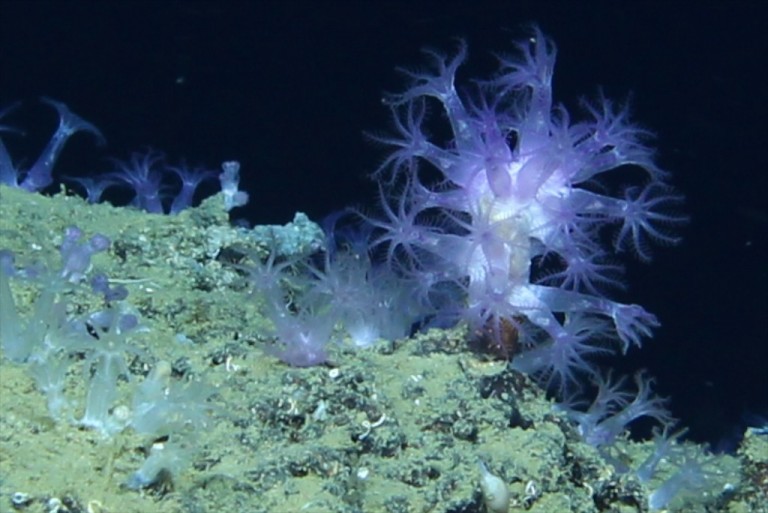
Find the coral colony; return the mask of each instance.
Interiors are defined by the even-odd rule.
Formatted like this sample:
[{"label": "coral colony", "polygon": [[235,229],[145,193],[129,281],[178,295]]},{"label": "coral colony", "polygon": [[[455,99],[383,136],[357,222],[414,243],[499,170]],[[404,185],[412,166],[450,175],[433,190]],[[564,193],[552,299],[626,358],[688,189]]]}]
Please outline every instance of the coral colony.
[{"label": "coral colony", "polygon": [[[431,71],[408,74],[411,84],[404,92],[386,98],[394,116],[394,133],[374,137],[392,149],[375,176],[380,186],[379,214],[346,210],[327,219],[323,240],[304,250],[285,249],[307,234],[299,228],[294,236],[261,231],[269,255],[250,255],[251,263],[236,264],[273,326],[266,352],[290,366],[305,367],[327,362],[329,346],[343,342],[362,347],[379,340],[406,337],[415,330],[464,323],[494,351],[509,358],[513,369],[529,374],[565,397],[573,397],[585,378],[596,386],[598,395],[586,410],[567,402],[558,406],[572,418],[585,440],[610,458],[610,446],[638,417],[650,417],[664,426],[654,453],[636,473],[647,483],[660,460],[679,461],[679,470],[651,494],[650,507],[660,509],[681,492],[699,493],[713,486],[710,460],[683,450],[669,430],[673,420],[645,374],[635,375],[636,393],[598,370],[592,355],[639,345],[660,322],[641,306],[609,300],[610,291],[623,286],[617,253],[631,251],[644,262],[650,259],[649,240],[671,245],[678,241],[670,229],[686,221],[676,210],[682,199],[671,189],[646,142],[651,134],[630,122],[628,109],[601,96],[583,104],[584,119],[574,120],[564,107],[553,102],[552,81],[556,53],[554,44],[537,30],[518,45],[515,57],[502,57],[495,76],[467,84],[456,84],[456,73],[468,55],[463,43],[451,57],[428,52]],[[90,268],[91,255],[109,249],[110,241],[99,233],[87,236],[74,226],[63,235],[59,264],[16,263],[11,252],[3,251],[0,278],[0,338],[4,358],[28,366],[56,421],[76,423],[109,437],[128,427],[150,439],[164,438],[126,483],[132,489],[151,485],[161,472],[176,474],[191,460],[194,432],[210,422],[210,390],[200,383],[176,383],[166,363],[160,362],[141,383],[133,383],[127,360],[141,351],[133,343],[146,329],[132,310],[127,292]],[[134,197],[129,205],[149,212],[174,214],[190,206],[198,185],[217,176],[212,171],[169,166],[159,153],[136,154],[101,177],[68,180],[84,190],[88,200],[96,203],[110,187],[128,188]],[[39,158],[28,169],[16,168],[4,144],[0,143],[0,183],[34,193],[53,183],[53,166],[67,139],[80,130],[101,141],[101,133],[61,103],[43,99],[58,111],[61,124]],[[245,204],[247,197],[238,187],[238,163],[227,162],[218,176],[228,209]],[[61,386],[70,365],[86,366],[85,404],[76,404]],[[86,287],[104,300],[105,308],[84,315],[67,306],[68,297]],[[36,286],[37,298],[29,311],[18,311],[10,283],[16,279]],[[126,380],[134,388],[131,408],[115,408],[117,383]],[[638,183],[622,190],[612,189],[612,174]],[[441,137],[429,137],[427,128],[442,122]]]}]

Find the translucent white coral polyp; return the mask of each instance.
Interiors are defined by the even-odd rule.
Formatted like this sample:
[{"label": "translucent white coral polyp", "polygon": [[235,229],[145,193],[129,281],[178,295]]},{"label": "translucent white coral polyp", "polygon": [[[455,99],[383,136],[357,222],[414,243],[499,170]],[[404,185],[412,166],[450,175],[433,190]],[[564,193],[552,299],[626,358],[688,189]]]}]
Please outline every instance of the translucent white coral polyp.
[{"label": "translucent white coral polyp", "polygon": [[[471,88],[456,87],[456,72],[467,56],[464,43],[453,58],[430,52],[434,72],[407,73],[414,80],[409,90],[389,98],[395,112],[397,136],[378,138],[395,148],[378,174],[391,173],[392,190],[408,208],[411,219],[441,218],[440,230],[423,230],[409,242],[411,258],[403,264],[411,273],[439,271],[462,285],[467,295],[463,316],[476,325],[497,327],[503,319],[530,335],[526,341],[532,346],[542,339],[535,332],[544,332],[551,341],[539,346],[533,368],[529,358],[525,371],[555,373],[561,382],[570,379],[574,368],[587,365],[577,352],[589,352],[584,329],[577,335],[567,327],[567,317],[576,314],[610,319],[624,348],[638,343],[658,321],[638,305],[624,305],[604,298],[600,286],[621,283],[615,275],[622,269],[605,256],[612,252],[603,245],[605,229],[613,224],[620,225],[614,250],[633,248],[642,259],[648,259],[644,239],[648,237],[672,243],[677,241],[663,227],[686,219],[666,212],[680,200],[663,181],[665,174],[653,162],[653,151],[643,143],[649,134],[628,121],[627,110],[600,96],[596,105],[586,105],[589,120],[573,123],[565,108],[553,104],[552,81],[556,52],[554,44],[535,28],[531,37],[519,44],[517,57],[502,57],[498,75]],[[602,174],[624,172],[628,166],[644,170],[646,185],[627,189],[625,196],[595,184]],[[451,138],[431,138],[426,135],[427,103],[437,101],[450,127]],[[438,185],[426,187],[425,168],[435,168],[444,178]],[[603,324],[594,321],[595,335],[604,333]],[[626,175],[630,182],[637,172]]]}]

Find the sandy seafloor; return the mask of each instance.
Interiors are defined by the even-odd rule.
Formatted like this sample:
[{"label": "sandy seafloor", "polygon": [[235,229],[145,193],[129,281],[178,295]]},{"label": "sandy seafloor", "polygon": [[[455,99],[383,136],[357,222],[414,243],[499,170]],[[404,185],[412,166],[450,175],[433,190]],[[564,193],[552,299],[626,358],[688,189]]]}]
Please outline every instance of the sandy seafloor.
[{"label": "sandy seafloor", "polygon": [[[343,345],[333,346],[329,365],[293,369],[262,352],[267,327],[239,274],[220,255],[234,245],[259,248],[260,242],[243,230],[231,228],[219,195],[177,216],[159,216],[108,205],[87,205],[81,198],[64,194],[48,197],[0,187],[0,249],[12,249],[19,265],[39,260],[57,263],[63,228],[76,224],[88,237],[99,232],[113,240],[109,251],[94,257],[93,266],[129,288],[128,301],[148,329],[131,340],[144,352],[131,359],[132,382],[122,382],[119,405],[130,405],[130,391],[159,360],[170,362],[179,379],[200,381],[214,388],[212,413],[205,428],[195,435],[197,451],[190,466],[163,486],[137,491],[122,486],[142,462],[150,441],[127,429],[109,438],[66,422],[53,422],[25,366],[0,357],[0,511],[60,511],[104,513],[304,512],[421,513],[480,513],[485,511],[479,485],[479,460],[507,483],[512,496],[510,512],[646,512],[647,489],[630,474],[618,472],[592,448],[582,443],[575,429],[530,380],[505,368],[504,364],[467,350],[464,330],[434,331],[409,339],[358,350]],[[730,473],[737,467],[744,478],[730,497],[676,502],[672,512],[768,512],[768,439],[749,434],[737,458],[722,461]],[[621,441],[615,452],[625,464],[636,467],[650,451],[650,445]],[[66,394],[81,405],[88,380],[76,364],[69,371]],[[12,288],[21,313],[26,314],[37,289],[13,279]],[[83,314],[100,308],[98,297],[85,292],[70,298],[70,307]],[[28,494],[26,504],[17,510],[10,504],[13,493]]]}]

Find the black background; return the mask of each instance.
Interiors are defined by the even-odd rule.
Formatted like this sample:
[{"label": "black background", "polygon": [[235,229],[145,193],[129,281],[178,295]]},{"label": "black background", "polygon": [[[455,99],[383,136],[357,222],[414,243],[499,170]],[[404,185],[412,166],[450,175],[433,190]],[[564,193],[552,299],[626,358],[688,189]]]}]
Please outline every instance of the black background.
[{"label": "black background", "polygon": [[104,131],[108,144],[97,148],[86,135],[74,136],[56,168],[60,174],[88,174],[109,170],[108,157],[126,158],[130,152],[151,146],[166,153],[170,160],[217,167],[222,160],[237,159],[242,163],[243,185],[252,201],[240,214],[253,223],[285,223],[300,209],[315,219],[343,206],[372,204],[376,188],[367,177],[384,156],[383,149],[367,140],[363,132],[384,132],[391,126],[388,111],[381,104],[382,93],[401,90],[406,84],[396,67],[418,68],[426,62],[419,49],[429,47],[451,52],[457,36],[469,41],[470,58],[459,77],[480,77],[494,69],[493,52],[508,53],[534,22],[559,45],[554,94],[577,117],[578,100],[603,90],[608,98],[630,99],[635,120],[656,132],[660,165],[673,172],[675,185],[686,195],[691,222],[679,247],[658,249],[651,265],[630,265],[628,299],[656,312],[664,325],[642,350],[610,363],[625,372],[645,366],[658,378],[658,392],[672,397],[672,408],[697,440],[725,446],[740,429],[744,413],[768,415],[768,268],[766,259],[768,146],[767,16],[760,3],[514,2],[174,2],[0,2],[0,108],[20,99],[24,106],[3,122],[24,129],[26,136],[3,135],[15,160],[35,159],[57,124],[54,112],[36,100],[42,94],[59,100]]}]

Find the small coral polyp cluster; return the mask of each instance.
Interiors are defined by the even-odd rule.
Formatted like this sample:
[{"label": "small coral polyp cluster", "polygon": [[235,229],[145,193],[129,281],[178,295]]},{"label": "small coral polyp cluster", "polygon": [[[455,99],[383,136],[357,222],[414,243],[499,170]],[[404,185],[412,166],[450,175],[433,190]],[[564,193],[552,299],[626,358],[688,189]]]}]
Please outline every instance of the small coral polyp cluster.
[{"label": "small coral polyp cluster", "polygon": [[[686,220],[673,211],[680,199],[664,181],[667,175],[654,164],[653,151],[642,142],[650,135],[630,122],[627,110],[601,97],[594,103],[584,103],[590,119],[573,123],[564,107],[552,104],[552,78],[556,52],[553,43],[536,29],[530,39],[518,45],[518,58],[502,58],[497,76],[477,83],[469,91],[456,89],[456,73],[467,54],[463,43],[450,59],[431,52],[433,73],[408,73],[414,81],[407,91],[387,98],[395,113],[397,135],[377,138],[395,148],[377,174],[397,196],[398,212],[385,205],[389,221],[372,221],[380,233],[373,243],[387,243],[389,256],[410,274],[433,277],[429,287],[449,283],[465,295],[453,314],[497,335],[507,326],[513,326],[529,349],[513,363],[521,370],[549,376],[562,385],[568,385],[577,369],[592,370],[586,356],[598,350],[590,341],[614,332],[625,351],[658,325],[656,318],[640,306],[619,303],[603,297],[604,286],[621,286],[621,267],[613,260],[611,248],[601,242],[615,225],[613,251],[633,249],[642,260],[650,259],[645,238],[673,244],[676,240],[664,227]],[[603,175],[625,173],[628,179],[637,174],[642,170],[646,182],[614,195],[598,181]],[[427,114],[436,102],[450,126],[448,142],[426,136]],[[425,177],[437,170],[441,176],[436,185],[429,185]]]}]

